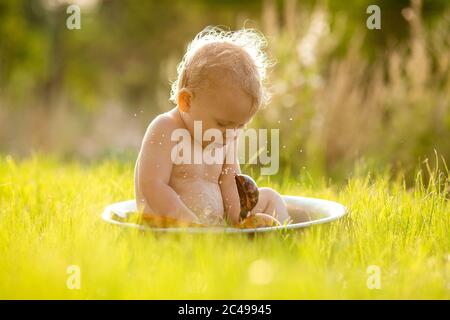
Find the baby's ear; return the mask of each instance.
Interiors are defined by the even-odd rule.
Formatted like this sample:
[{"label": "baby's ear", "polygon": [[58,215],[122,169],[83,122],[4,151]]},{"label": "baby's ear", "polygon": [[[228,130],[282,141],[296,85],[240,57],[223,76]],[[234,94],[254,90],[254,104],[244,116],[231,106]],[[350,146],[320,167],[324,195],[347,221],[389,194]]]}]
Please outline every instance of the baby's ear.
[{"label": "baby's ear", "polygon": [[178,106],[181,112],[189,112],[190,108],[191,99],[193,95],[191,90],[184,88],[182,89],[181,89],[178,95]]}]

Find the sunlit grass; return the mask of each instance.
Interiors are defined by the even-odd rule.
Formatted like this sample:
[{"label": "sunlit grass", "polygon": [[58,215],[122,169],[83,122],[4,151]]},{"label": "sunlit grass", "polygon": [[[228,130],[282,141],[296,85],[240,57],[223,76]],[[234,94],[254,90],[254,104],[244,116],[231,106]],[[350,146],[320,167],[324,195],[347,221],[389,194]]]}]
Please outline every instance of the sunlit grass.
[{"label": "sunlit grass", "polygon": [[[39,156],[20,161],[4,156],[0,159],[0,298],[195,298],[403,298],[450,298],[450,207],[448,203],[448,183],[437,183],[438,175],[434,175],[434,183],[424,185],[419,175],[415,188],[406,190],[401,179],[389,179],[385,176],[351,178],[346,185],[340,187],[292,177],[281,185],[271,185],[285,194],[321,197],[339,201],[349,207],[349,215],[337,222],[282,234],[276,233],[251,237],[244,235],[178,235],[143,233],[106,224],[99,217],[105,205],[133,197],[133,163],[125,165],[111,159],[91,166],[61,162],[57,159]],[[69,290],[66,284],[68,278],[67,269],[71,264],[81,267],[81,290]],[[366,270],[371,264],[381,267],[381,289],[369,290],[366,284],[368,275]],[[440,176],[440,182],[449,178]]]}]

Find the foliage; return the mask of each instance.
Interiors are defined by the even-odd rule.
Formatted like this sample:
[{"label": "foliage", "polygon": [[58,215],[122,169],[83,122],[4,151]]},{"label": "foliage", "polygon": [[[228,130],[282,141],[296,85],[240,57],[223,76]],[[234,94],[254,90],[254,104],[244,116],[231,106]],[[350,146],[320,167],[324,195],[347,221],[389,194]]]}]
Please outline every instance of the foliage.
[{"label": "foliage", "polygon": [[[286,194],[320,197],[340,201],[349,208],[348,216],[332,223],[286,233],[276,233],[254,236],[215,234],[198,235],[182,234],[178,235],[143,233],[107,224],[100,219],[100,214],[105,205],[133,197],[132,167],[115,160],[106,160],[91,166],[62,162],[56,157],[34,156],[20,162],[8,156],[0,158],[0,298],[72,298],[77,299],[140,298],[267,298],[309,299],[318,298],[398,299],[425,298],[449,299],[450,244],[448,236],[450,231],[449,180],[448,172],[430,172],[431,179],[425,183],[422,171],[417,172],[415,187],[407,189],[401,177],[390,177],[386,174],[362,176],[355,174],[342,189],[316,180],[290,180],[281,185],[271,185]],[[374,264],[381,268],[381,289],[369,290],[367,286],[367,267]],[[81,290],[69,290],[66,284],[68,277],[67,268],[74,264],[81,268]]]},{"label": "foliage", "polygon": [[186,5],[186,1],[171,1],[170,5],[159,1],[82,1],[92,6],[82,8],[82,30],[69,30],[65,28],[66,11],[62,1],[44,0],[37,1],[5,0],[0,6],[0,152],[21,155],[28,155],[34,150],[56,152],[70,157],[94,159],[111,152],[136,154],[146,126],[155,115],[169,109],[169,81],[174,80],[176,67],[189,40],[207,25],[227,25],[232,28],[255,27],[267,34],[271,56],[276,63],[269,77],[274,96],[271,104],[259,114],[251,126],[266,128],[280,128],[281,175],[288,173],[297,175],[305,168],[315,177],[328,176],[341,180],[350,174],[355,162],[363,160],[371,170],[387,168],[411,173],[417,161],[433,155],[435,150],[446,158],[450,158],[450,61],[450,18],[447,1],[440,1],[406,1],[374,1],[382,8],[382,30],[367,30],[365,25],[367,0],[337,1],[231,1],[219,2],[200,0]]}]

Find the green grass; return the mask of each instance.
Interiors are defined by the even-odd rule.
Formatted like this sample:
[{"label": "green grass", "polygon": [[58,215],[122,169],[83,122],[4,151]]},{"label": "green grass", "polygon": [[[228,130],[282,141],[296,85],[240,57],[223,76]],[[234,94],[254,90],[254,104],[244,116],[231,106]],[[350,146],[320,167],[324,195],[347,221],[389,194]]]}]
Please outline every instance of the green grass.
[{"label": "green grass", "polygon": [[[53,158],[38,156],[19,161],[3,155],[0,159],[0,298],[78,298],[82,299],[125,298],[279,298],[295,299],[324,298],[391,299],[427,298],[450,299],[450,293],[450,207],[448,201],[448,181],[443,185],[436,182],[438,175],[432,175],[433,180],[425,187],[419,174],[415,188],[405,189],[402,179],[389,179],[385,176],[351,178],[346,185],[340,187],[301,178],[272,186],[287,194],[321,197],[342,202],[349,208],[349,214],[341,220],[328,224],[286,233],[275,233],[251,237],[244,235],[178,235],[143,233],[106,224],[99,218],[104,205],[133,197],[133,163],[125,165],[111,159],[91,166],[74,163],[65,163]],[[81,289],[69,290],[66,284],[68,278],[67,269],[68,265],[78,265],[81,269]],[[375,264],[381,269],[381,288],[373,290],[367,288],[367,267]]]}]

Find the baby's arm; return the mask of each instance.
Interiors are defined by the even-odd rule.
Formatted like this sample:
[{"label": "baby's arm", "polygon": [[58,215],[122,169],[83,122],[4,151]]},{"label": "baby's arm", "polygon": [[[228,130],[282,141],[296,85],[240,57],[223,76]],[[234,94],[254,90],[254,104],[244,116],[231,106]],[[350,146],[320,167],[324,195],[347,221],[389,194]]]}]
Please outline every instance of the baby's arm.
[{"label": "baby's arm", "polygon": [[[232,159],[234,159],[233,163],[227,163],[225,160],[222,168],[222,172],[219,178],[219,180],[224,206],[225,212],[227,219],[230,224],[235,225],[239,223],[240,203],[239,196],[235,180],[235,174],[241,174],[240,167],[237,156],[237,149],[233,150],[233,147],[228,152],[234,152]],[[235,148],[237,148],[237,140],[231,143],[235,143]]]},{"label": "baby's arm", "polygon": [[[145,202],[154,214],[167,216],[189,222],[197,222],[197,217],[182,201],[178,195],[169,185],[173,164],[171,158],[171,150],[176,145],[176,141],[171,141],[171,134],[176,127],[173,120],[167,115],[160,115],[150,125],[144,137],[141,148],[136,169],[137,187]],[[142,199],[137,199],[138,204]]]}]

